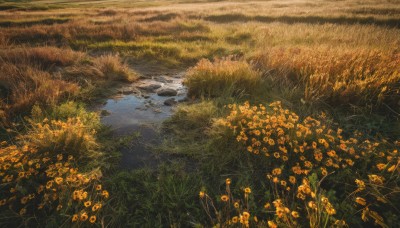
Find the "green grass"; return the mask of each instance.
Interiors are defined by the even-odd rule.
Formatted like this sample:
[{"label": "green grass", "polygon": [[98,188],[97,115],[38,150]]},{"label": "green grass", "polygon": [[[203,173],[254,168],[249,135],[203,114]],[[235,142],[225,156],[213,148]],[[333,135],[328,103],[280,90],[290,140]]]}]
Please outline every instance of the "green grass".
[{"label": "green grass", "polygon": [[[198,198],[199,190],[206,190],[218,208],[225,208],[219,196],[225,193],[225,178],[232,178],[232,192],[243,202],[243,187],[251,187],[253,192],[249,199],[251,213],[264,220],[274,212],[267,213],[260,207],[274,198],[265,177],[270,159],[245,152],[247,147],[237,143],[235,132],[230,131],[218,124],[218,120],[229,114],[227,106],[248,101],[253,104],[267,104],[278,99],[302,118],[308,116],[319,117],[324,112],[330,126],[343,128],[350,136],[354,132],[362,132],[365,139],[386,139],[390,145],[400,137],[398,68],[399,57],[397,48],[400,44],[400,10],[395,1],[285,1],[220,1],[206,0],[130,1],[126,0],[89,2],[85,1],[10,1],[0,0],[0,110],[1,136],[8,141],[16,141],[16,135],[36,143],[39,147],[69,154],[78,153],[84,157],[81,162],[82,169],[89,165],[87,157],[98,162],[93,165],[104,170],[103,184],[110,192],[111,197],[101,216],[104,226],[159,227],[168,226],[173,227],[212,226],[217,216],[212,212],[213,222],[209,219]],[[152,152],[165,160],[158,166],[129,171],[119,169],[119,146],[136,138],[111,138],[110,129],[99,126],[97,115],[87,112],[85,106],[63,101],[79,100],[89,104],[110,96],[120,84],[137,80],[136,66],[145,75],[147,69],[164,73],[169,69],[187,69],[185,80],[191,102],[178,105],[173,114],[162,126],[163,143]],[[39,140],[39,134],[44,133],[34,125],[46,118],[64,121],[77,117],[88,127],[80,130],[85,134],[92,128],[100,131],[98,137],[90,143],[77,134],[66,131],[63,137],[49,137]],[[337,208],[343,208],[350,218],[350,224],[355,226],[370,225],[362,223],[352,204],[333,197],[346,191],[339,183],[330,182],[330,186],[323,186]],[[38,216],[38,221],[58,226],[59,217],[54,214],[46,218]],[[397,219],[388,209],[383,216],[389,223],[396,224]],[[68,126],[74,131],[81,128],[71,122]],[[31,119],[31,124],[23,122],[24,115]],[[0,208],[0,221],[7,214]],[[98,153],[102,155],[93,159],[88,155]],[[353,177],[348,173],[340,173],[346,178]]]}]

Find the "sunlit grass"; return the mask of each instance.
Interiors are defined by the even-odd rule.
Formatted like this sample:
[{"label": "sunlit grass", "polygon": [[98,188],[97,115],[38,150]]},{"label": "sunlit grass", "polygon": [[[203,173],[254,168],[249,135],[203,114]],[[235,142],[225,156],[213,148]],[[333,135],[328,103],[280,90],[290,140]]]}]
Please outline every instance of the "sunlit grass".
[{"label": "sunlit grass", "polygon": [[[76,1],[0,1],[0,137],[6,140],[1,147],[1,171],[0,226],[86,226],[95,222],[98,226],[185,227],[219,225],[223,227],[258,226],[262,227],[299,226],[311,227],[334,226],[394,226],[398,224],[398,153],[399,81],[400,9],[396,1],[302,1],[298,0],[246,1],[177,0],[159,1]],[[132,83],[140,77],[147,77],[146,69],[164,75],[168,67],[177,70],[187,69],[184,80],[189,92],[188,102],[178,105],[173,114],[162,126],[163,144],[153,150],[162,163],[159,167],[134,171],[121,171],[118,167],[117,143],[128,139],[111,138],[99,124],[99,116],[68,100],[92,102],[106,96],[120,83]],[[135,74],[135,66],[143,75]]]}]

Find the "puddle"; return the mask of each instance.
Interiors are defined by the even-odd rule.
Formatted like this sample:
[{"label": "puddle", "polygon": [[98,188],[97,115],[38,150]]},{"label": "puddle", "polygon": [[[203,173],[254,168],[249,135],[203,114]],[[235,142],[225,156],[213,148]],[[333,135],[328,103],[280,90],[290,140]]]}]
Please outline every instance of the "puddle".
[{"label": "puddle", "polygon": [[[108,113],[100,119],[104,125],[110,126],[114,137],[119,137],[129,135],[136,132],[140,134],[139,140],[136,140],[129,145],[121,150],[122,155],[121,164],[121,168],[134,169],[146,166],[153,167],[157,165],[157,159],[151,151],[153,146],[159,145],[162,141],[162,137],[157,130],[163,121],[172,115],[174,106],[169,106],[164,104],[166,100],[174,98],[176,102],[182,101],[186,98],[187,90],[182,84],[182,74],[171,76],[155,76],[140,80],[129,86],[119,89],[121,93],[107,100],[104,106],[100,107],[103,113]],[[156,93],[167,88],[171,89],[176,92],[176,96],[160,96]]]}]

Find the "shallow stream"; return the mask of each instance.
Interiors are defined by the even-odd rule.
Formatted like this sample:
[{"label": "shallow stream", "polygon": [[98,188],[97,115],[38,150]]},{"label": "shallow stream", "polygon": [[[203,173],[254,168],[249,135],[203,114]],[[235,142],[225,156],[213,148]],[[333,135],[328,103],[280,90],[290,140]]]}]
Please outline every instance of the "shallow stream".
[{"label": "shallow stream", "polygon": [[[113,97],[107,100],[103,106],[99,108],[102,112],[101,122],[105,125],[110,126],[115,138],[130,135],[137,132],[140,135],[139,140],[135,140],[127,146],[122,149],[121,167],[127,169],[134,169],[146,166],[157,166],[159,158],[152,151],[153,147],[159,145],[162,141],[162,136],[159,132],[159,128],[163,121],[172,115],[174,106],[178,103],[185,101],[187,93],[186,88],[182,85],[183,73],[170,76],[159,75],[139,80],[131,85],[120,88],[119,93]],[[167,89],[171,94],[166,95],[161,92]]]}]

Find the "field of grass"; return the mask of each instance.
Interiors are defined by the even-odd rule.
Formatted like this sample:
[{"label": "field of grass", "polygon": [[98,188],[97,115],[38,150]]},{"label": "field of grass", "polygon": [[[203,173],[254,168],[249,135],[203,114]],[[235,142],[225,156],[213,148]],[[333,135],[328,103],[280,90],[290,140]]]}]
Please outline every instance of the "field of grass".
[{"label": "field of grass", "polygon": [[[400,220],[400,0],[260,0],[256,1],[174,0],[131,1],[125,0],[63,1],[59,0],[0,0],[0,206],[0,227],[38,226],[61,227],[391,227],[398,227]],[[149,167],[124,171],[119,167],[120,147],[132,138],[113,139],[107,127],[101,125],[99,113],[91,112],[92,107],[113,94],[115,90],[139,79],[146,70],[185,70],[184,84],[188,89],[189,102],[179,103],[172,116],[162,124],[163,143],[154,149],[154,154],[167,157],[157,168]]]}]

